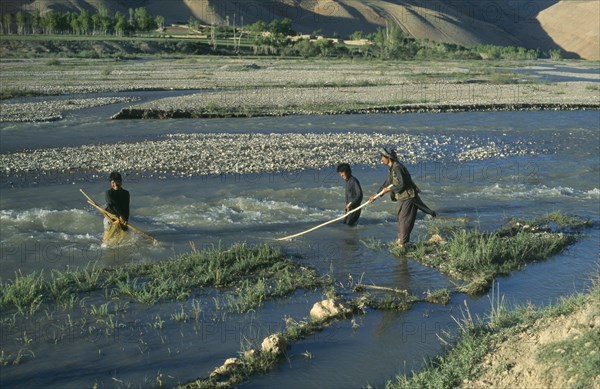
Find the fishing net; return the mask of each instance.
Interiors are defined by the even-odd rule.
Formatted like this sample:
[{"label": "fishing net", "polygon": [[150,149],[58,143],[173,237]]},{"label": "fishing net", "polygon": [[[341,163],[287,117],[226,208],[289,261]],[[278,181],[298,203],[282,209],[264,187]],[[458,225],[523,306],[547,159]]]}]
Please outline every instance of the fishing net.
[{"label": "fishing net", "polygon": [[120,223],[118,221],[114,222],[109,222],[105,223],[103,239],[103,243],[110,246],[115,246],[121,244],[125,238],[127,234]]}]

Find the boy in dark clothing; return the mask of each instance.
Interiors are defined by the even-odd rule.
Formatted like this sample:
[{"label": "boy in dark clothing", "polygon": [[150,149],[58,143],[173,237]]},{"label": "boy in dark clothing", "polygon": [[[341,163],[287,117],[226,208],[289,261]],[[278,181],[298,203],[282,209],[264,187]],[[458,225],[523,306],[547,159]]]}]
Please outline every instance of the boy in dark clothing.
[{"label": "boy in dark clothing", "polygon": [[[337,171],[346,183],[345,190],[345,212],[348,212],[360,206],[363,198],[362,189],[358,180],[352,175],[350,165],[346,163],[342,163],[337,166]],[[344,223],[350,226],[356,225],[360,216],[361,210],[355,212],[350,214],[344,219]]]},{"label": "boy in dark clothing", "polygon": [[128,191],[122,188],[122,177],[120,173],[116,172],[112,172],[109,177],[111,188],[105,192],[106,210],[118,217],[118,224],[124,232],[127,230],[127,226],[130,210],[130,195]]}]

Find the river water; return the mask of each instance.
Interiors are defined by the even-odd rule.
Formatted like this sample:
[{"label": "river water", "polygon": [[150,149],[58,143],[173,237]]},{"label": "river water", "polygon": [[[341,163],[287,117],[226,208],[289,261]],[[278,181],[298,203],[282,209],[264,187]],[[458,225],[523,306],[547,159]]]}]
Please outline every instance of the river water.
[{"label": "river water", "polygon": [[[159,261],[190,250],[190,241],[198,248],[241,241],[274,244],[295,259],[346,284],[350,278],[382,286],[406,288],[418,296],[443,287],[452,288],[453,280],[410,259],[396,257],[373,242],[387,242],[396,238],[395,204],[384,198],[365,208],[357,228],[334,224],[286,243],[273,239],[295,233],[338,216],[343,206],[343,183],[333,167],[295,172],[174,178],[147,177],[142,174],[128,174],[123,185],[132,194],[132,224],[165,243],[156,246],[139,237],[120,248],[101,247],[101,216],[85,203],[80,187],[100,203],[108,186],[106,178],[91,173],[37,174],[2,178],[0,203],[1,233],[1,277],[3,281],[35,271],[84,267],[91,262],[106,266],[145,261]],[[496,286],[509,304],[548,304],[565,295],[585,290],[598,270],[600,235],[600,111],[552,112],[520,112],[339,116],[233,119],[145,121],[107,121],[120,107],[112,106],[79,111],[58,122],[5,125],[0,132],[2,153],[25,149],[158,139],[164,134],[213,132],[310,133],[346,132],[395,134],[473,136],[538,145],[546,151],[537,154],[466,162],[430,159],[408,167],[423,192],[422,199],[441,216],[436,221],[419,215],[411,240],[424,239],[430,226],[448,221],[492,231],[508,217],[534,217],[556,210],[590,219],[594,222],[577,243],[557,255],[497,280]],[[58,341],[48,335],[47,325],[40,328],[2,328],[2,349],[14,354],[21,347],[22,332],[27,331],[35,341],[23,363],[2,367],[2,387],[30,386],[63,387],[92,387],[153,386],[159,376],[169,386],[203,376],[247,345],[283,328],[285,316],[301,320],[323,296],[320,292],[298,292],[289,298],[268,302],[264,307],[243,315],[229,314],[225,320],[210,320],[188,323],[168,321],[161,331],[140,324],[160,314],[164,319],[180,308],[180,303],[163,303],[150,307],[130,304],[122,332],[105,336],[64,336]],[[490,309],[489,298],[455,294],[447,306],[419,303],[408,312],[367,311],[365,315],[338,322],[322,332],[291,345],[284,360],[266,375],[255,376],[240,386],[250,388],[338,388],[379,386],[396,374],[421,368],[424,358],[438,354],[442,348],[436,334],[456,327],[452,316],[458,316],[465,300],[473,314],[484,316]],[[373,150],[373,164],[352,167],[366,195],[377,192],[387,173]]]}]

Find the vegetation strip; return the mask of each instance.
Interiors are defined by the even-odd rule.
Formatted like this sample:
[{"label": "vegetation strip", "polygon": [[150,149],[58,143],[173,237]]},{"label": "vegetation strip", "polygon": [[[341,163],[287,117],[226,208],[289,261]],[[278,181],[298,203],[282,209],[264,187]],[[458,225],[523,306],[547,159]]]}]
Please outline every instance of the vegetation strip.
[{"label": "vegetation strip", "polygon": [[600,110],[600,103],[498,103],[496,104],[411,104],[369,107],[371,106],[342,109],[329,107],[325,105],[318,107],[301,107],[294,106],[282,109],[271,109],[263,107],[255,107],[245,108],[240,111],[238,106],[235,111],[227,108],[220,108],[212,111],[208,110],[184,109],[164,110],[153,108],[124,108],[110,118],[115,119],[161,119],[184,118],[224,118],[284,116],[301,114],[318,115],[362,114],[385,113],[426,113],[471,112],[506,111],[579,110]]},{"label": "vegetation strip", "polygon": [[315,271],[300,266],[285,258],[281,252],[267,245],[255,246],[239,243],[225,249],[219,246],[189,253],[159,263],[131,265],[114,268],[102,268],[93,263],[80,270],[52,271],[49,278],[41,272],[34,272],[28,275],[17,274],[14,280],[4,281],[0,280],[0,309],[15,309],[24,315],[34,313],[43,302],[58,304],[78,298],[80,294],[103,289],[112,297],[125,296],[144,304],[153,304],[159,301],[170,300],[187,300],[195,290],[205,287],[239,287],[243,295],[249,293],[249,279],[259,280],[258,284],[263,283],[261,301],[270,296],[276,297],[285,295],[300,287],[312,289],[319,283]]},{"label": "vegetation strip", "polygon": [[[170,320],[181,323],[218,322],[225,319],[228,313],[242,313],[261,306],[267,300],[290,295],[299,288],[313,289],[327,285],[331,280],[318,277],[314,270],[303,267],[285,258],[279,250],[265,245],[255,246],[239,243],[226,248],[219,246],[191,252],[160,263],[135,264],[105,269],[92,262],[83,269],[53,270],[48,276],[39,271],[26,275],[18,273],[14,280],[0,280],[0,326],[6,338],[14,337],[14,345],[0,347],[0,365],[17,365],[35,356],[33,349],[40,341],[46,340],[57,344],[65,339],[110,337],[121,331],[126,331],[132,322],[141,329],[140,335],[165,328],[164,314],[156,302],[181,301],[179,309],[170,314]],[[139,314],[139,307],[132,307],[131,302],[155,306],[144,310],[151,313],[134,320],[130,316]],[[207,300],[213,299],[215,309],[206,311]],[[211,297],[210,286],[223,290]],[[49,329],[40,336],[38,328]]]},{"label": "vegetation strip", "polygon": [[[577,234],[580,229],[591,226],[591,222],[574,216],[569,216],[559,212],[554,212],[530,221],[513,219],[509,222],[509,226],[491,233],[474,230],[456,229],[449,232],[447,241],[437,233],[437,239],[423,242],[419,242],[405,252],[401,250],[396,253],[403,254],[414,259],[427,266],[433,267],[444,273],[466,281],[466,284],[459,286],[458,290],[471,294],[482,294],[488,290],[495,276],[524,267],[526,263],[545,259],[551,255],[559,252],[576,241]],[[398,250],[392,247],[392,251]]]},{"label": "vegetation strip", "polygon": [[[316,303],[311,310],[310,316],[299,321],[289,318],[285,318],[285,331],[268,335],[260,345],[245,344],[237,356],[226,359],[223,365],[217,368],[206,376],[190,381],[178,387],[184,389],[219,388],[230,388],[249,378],[253,375],[266,373],[280,362],[288,345],[295,341],[303,339],[317,332],[323,331],[335,321],[351,319],[353,328],[355,327],[354,315],[365,315],[367,309],[405,311],[410,309],[415,302],[428,302],[434,304],[448,304],[450,299],[450,291],[446,288],[428,292],[426,298],[418,298],[406,290],[364,284],[360,281],[356,284],[351,278],[347,286],[342,283],[326,283],[325,288],[327,299]],[[359,295],[350,300],[344,300],[340,294],[347,289]],[[366,292],[367,289],[386,292],[373,294]],[[304,357],[311,358],[310,354]]]},{"label": "vegetation strip", "polygon": [[[329,291],[330,298],[316,304],[310,312],[310,316],[299,321],[289,318],[285,319],[286,328],[283,332],[271,334],[263,340],[260,346],[249,344],[239,352],[239,356],[226,359],[223,365],[217,368],[206,377],[196,379],[178,387],[182,389],[230,388],[256,374],[265,374],[279,362],[285,353],[286,348],[290,343],[307,337],[326,328],[336,321],[350,318],[355,314],[364,314],[367,308],[382,310],[409,310],[415,302],[426,301],[433,303],[445,304],[449,302],[449,292],[445,290],[435,291],[424,299],[420,299],[402,290],[393,290],[394,293],[390,293],[379,296],[363,293],[355,299],[348,301],[343,301],[334,289]],[[327,305],[325,316],[320,316],[320,313],[314,313],[316,306]],[[354,286],[353,291],[362,291],[368,286],[360,283]]]}]

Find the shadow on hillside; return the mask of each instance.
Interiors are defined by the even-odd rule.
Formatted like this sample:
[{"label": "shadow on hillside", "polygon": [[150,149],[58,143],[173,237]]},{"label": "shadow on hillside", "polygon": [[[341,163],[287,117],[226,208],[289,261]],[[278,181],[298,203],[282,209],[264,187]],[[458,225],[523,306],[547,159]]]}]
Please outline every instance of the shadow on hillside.
[{"label": "shadow on hillside", "polygon": [[[336,34],[343,38],[347,38],[351,34],[358,30],[368,33],[376,31],[379,26],[369,22],[363,14],[354,8],[349,6],[344,7],[333,1],[311,1],[308,9],[295,6],[278,1],[266,0],[225,1],[217,0],[209,0],[209,4],[213,7],[215,13],[224,18],[227,14],[232,20],[234,13],[239,23],[240,15],[244,15],[244,21],[246,25],[260,21],[269,22],[276,19],[290,18],[293,22],[293,28],[297,31],[307,34],[321,30],[325,35],[332,36]],[[342,17],[344,10],[351,14],[353,19]],[[319,13],[312,11],[319,6]]]},{"label": "shadow on hillside", "polygon": [[[365,33],[375,32],[380,26],[369,21],[363,13],[350,5],[343,6],[333,1],[313,1],[315,7],[319,7],[320,13],[313,12],[311,7],[303,8],[272,0],[255,0],[235,1],[209,0],[205,17],[208,21],[213,13],[223,19],[228,15],[231,22],[235,18],[239,26],[242,14],[246,25],[259,21],[269,22],[275,19],[290,18],[293,22],[293,28],[304,33],[310,33],[320,30],[329,37],[338,34],[345,39],[355,31],[361,30]],[[538,48],[544,51],[560,48],[565,58],[580,58],[576,53],[565,51],[545,32],[535,17],[539,12],[559,2],[559,0],[530,0],[526,1],[482,0],[475,1],[461,0],[406,0],[401,3],[425,8],[434,13],[445,14],[452,12],[449,16],[464,20],[465,16],[497,27],[507,33],[506,45],[518,44],[528,48]],[[183,2],[174,6],[173,10],[185,6]],[[353,19],[341,16],[347,12]],[[369,4],[372,8],[382,10],[374,4]],[[370,15],[371,20],[377,19],[377,15]],[[498,42],[482,42],[492,44],[498,44]]]},{"label": "shadow on hillside", "polygon": [[[511,35],[525,47],[530,48],[536,48],[546,51],[560,49],[564,58],[580,58],[578,54],[564,50],[551,38],[541,26],[536,17],[540,12],[556,4],[560,0],[534,0],[522,1],[488,0],[469,1],[463,0],[440,0],[445,4],[452,7],[458,15],[466,15],[481,21],[495,25]],[[419,2],[423,6],[439,4],[438,0]]]}]

